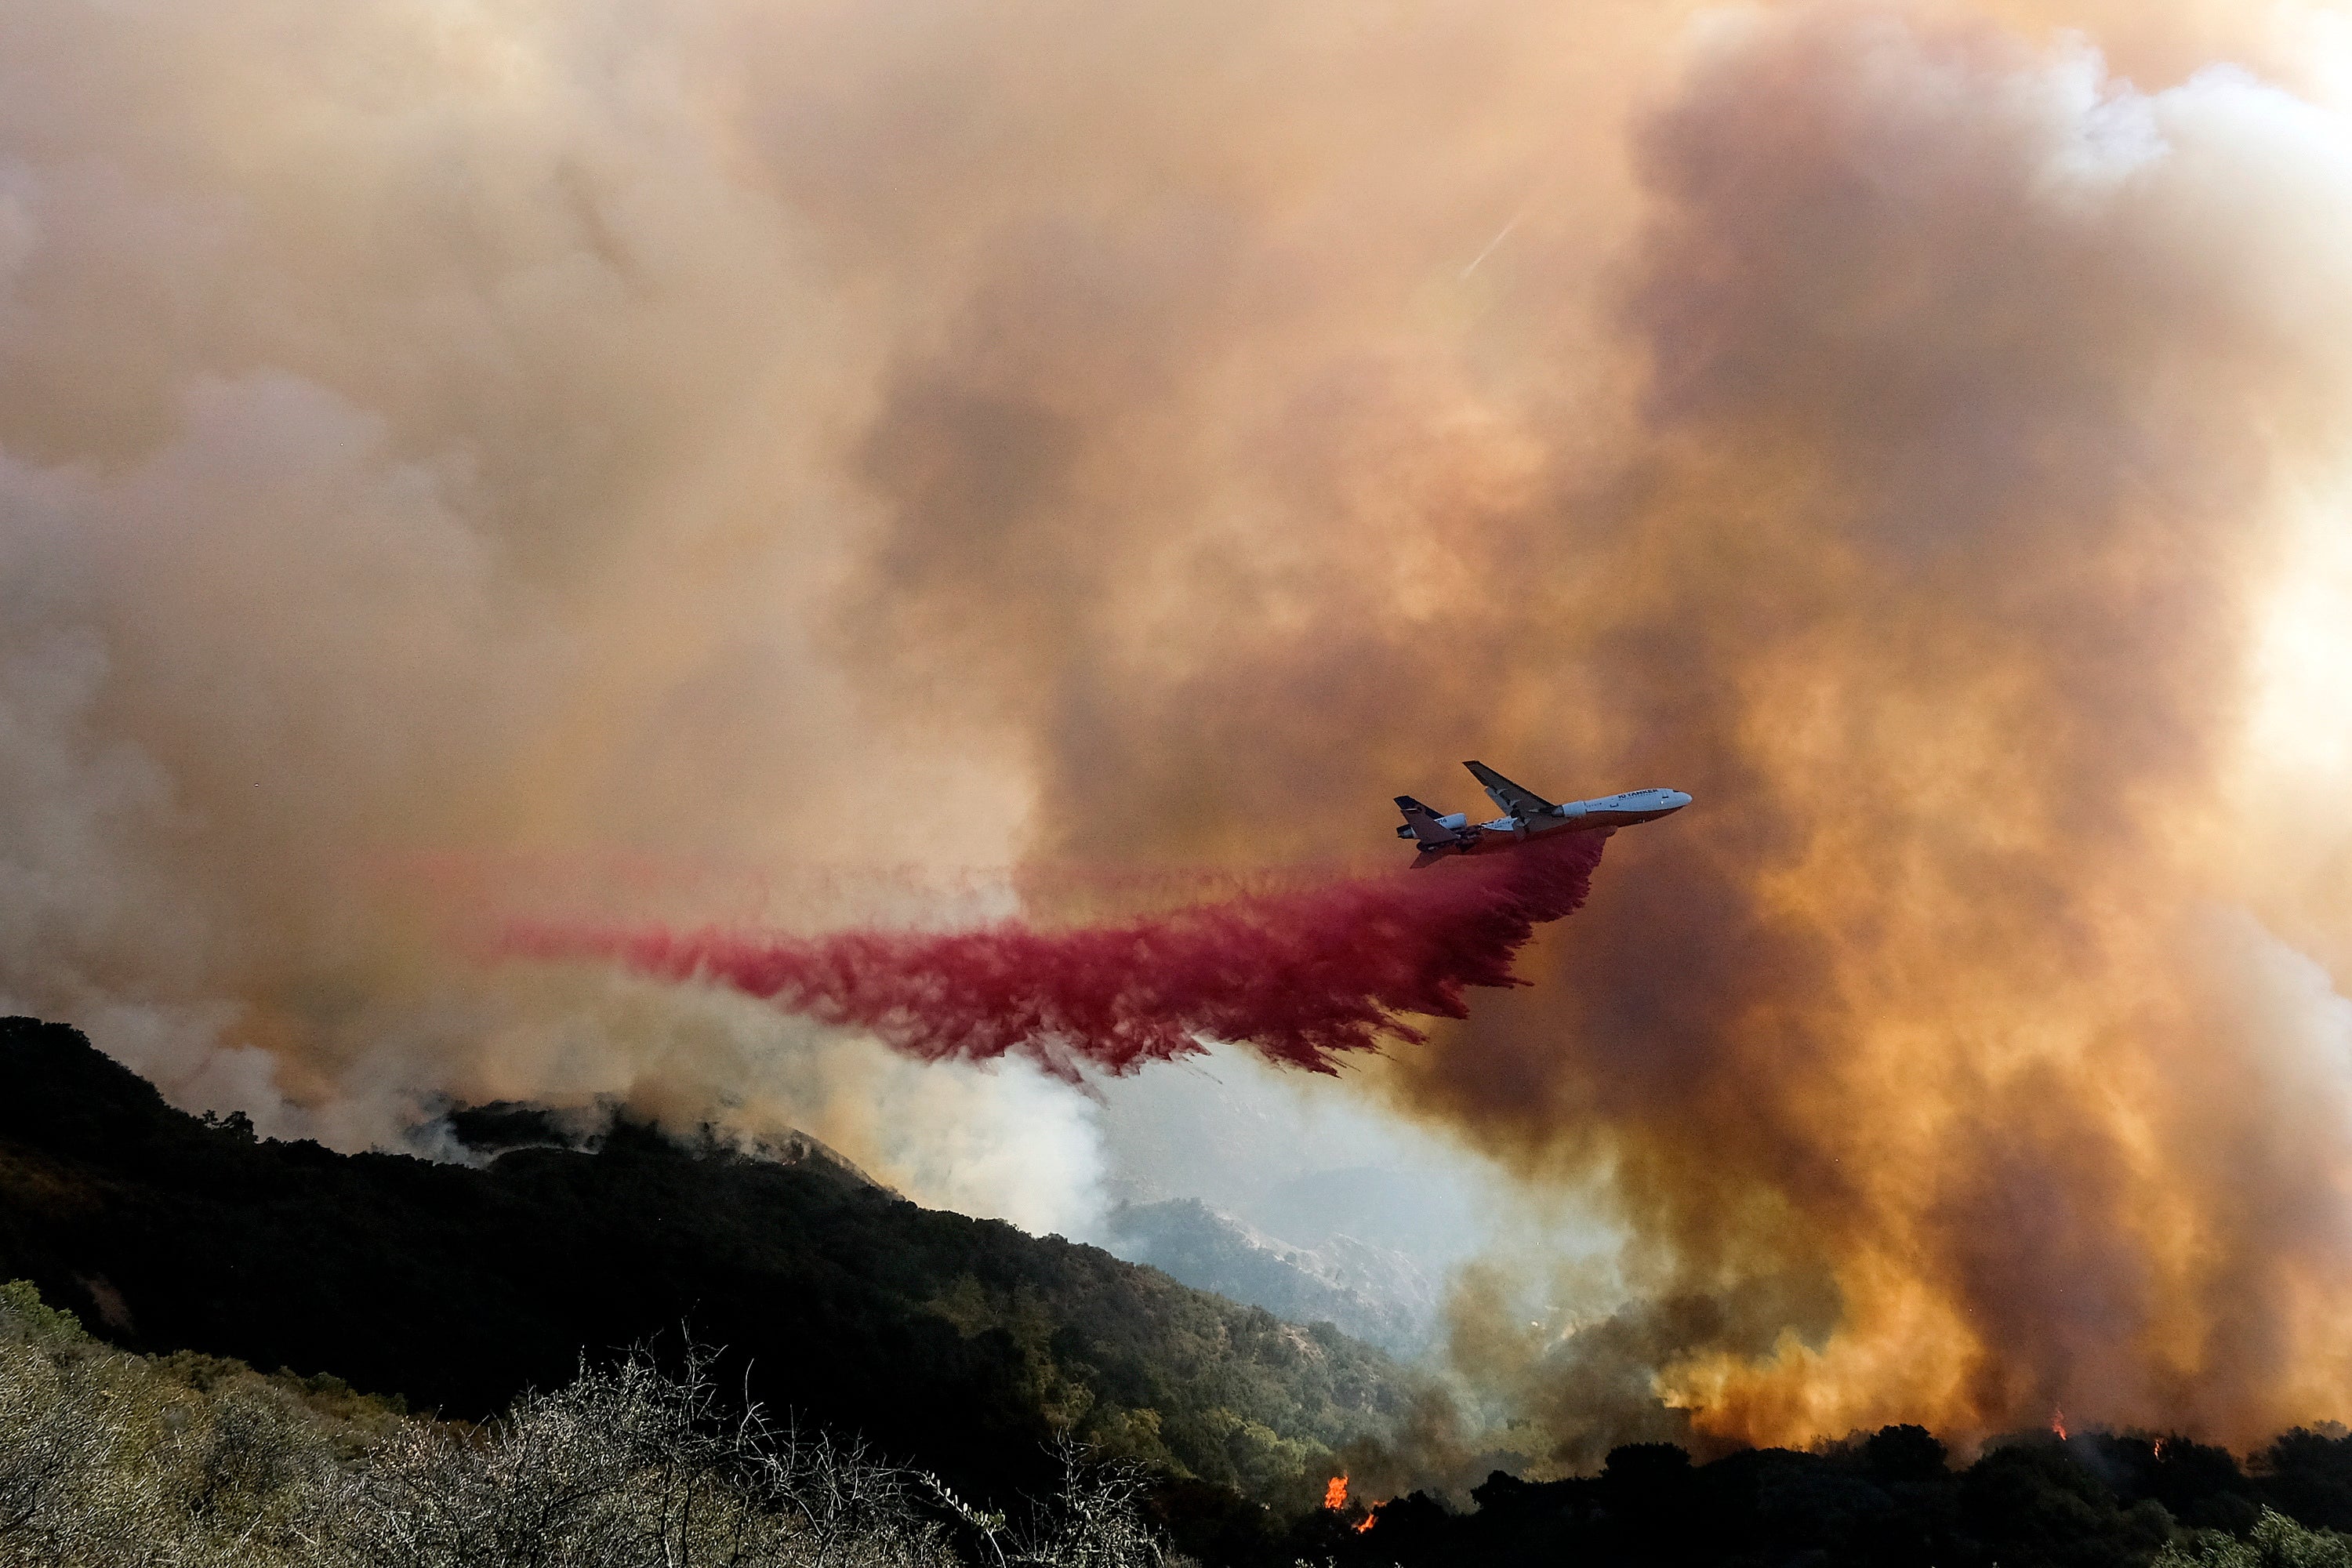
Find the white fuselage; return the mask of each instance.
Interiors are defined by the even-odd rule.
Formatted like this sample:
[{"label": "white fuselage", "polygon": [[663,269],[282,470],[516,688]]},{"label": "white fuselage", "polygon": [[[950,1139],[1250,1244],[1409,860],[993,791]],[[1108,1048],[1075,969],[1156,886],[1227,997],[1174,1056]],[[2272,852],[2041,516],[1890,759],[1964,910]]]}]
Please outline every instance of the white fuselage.
[{"label": "white fuselage", "polygon": [[1473,826],[1459,817],[1440,818],[1441,826],[1454,829],[1459,837],[1455,844],[1426,843],[1413,864],[1418,867],[1459,856],[1496,853],[1551,833],[1588,831],[1612,832],[1620,827],[1656,820],[1689,805],[1693,797],[1685,792],[1654,787],[1563,804],[1528,816],[1510,815]]},{"label": "white fuselage", "polygon": [[1509,832],[1524,829],[1538,833],[1563,827],[1588,829],[1620,826],[1656,820],[1689,805],[1693,797],[1685,792],[1663,788],[1653,788],[1564,804],[1524,825],[1517,816],[1507,816],[1479,826],[1483,828]]}]

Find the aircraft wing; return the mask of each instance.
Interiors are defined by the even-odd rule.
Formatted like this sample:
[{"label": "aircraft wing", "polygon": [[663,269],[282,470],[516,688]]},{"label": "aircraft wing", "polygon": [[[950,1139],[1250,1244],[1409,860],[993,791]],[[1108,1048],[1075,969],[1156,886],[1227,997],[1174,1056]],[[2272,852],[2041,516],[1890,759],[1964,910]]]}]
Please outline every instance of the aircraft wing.
[{"label": "aircraft wing", "polygon": [[1479,762],[1470,761],[1464,764],[1483,785],[1489,795],[1510,815],[1523,820],[1550,815],[1555,809],[1555,805],[1506,778]]}]

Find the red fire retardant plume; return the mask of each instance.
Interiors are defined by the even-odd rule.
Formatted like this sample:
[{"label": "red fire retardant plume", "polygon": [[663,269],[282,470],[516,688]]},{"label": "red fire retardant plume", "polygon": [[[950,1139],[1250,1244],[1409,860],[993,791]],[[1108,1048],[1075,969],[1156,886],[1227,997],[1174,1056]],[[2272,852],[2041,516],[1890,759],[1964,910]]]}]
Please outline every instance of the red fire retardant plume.
[{"label": "red fire retardant plume", "polygon": [[662,980],[718,982],[828,1024],[860,1027],[917,1058],[995,1058],[1019,1049],[1066,1078],[1087,1066],[1116,1073],[1200,1050],[1199,1037],[1248,1043],[1275,1059],[1328,1073],[1339,1054],[1372,1048],[1382,1034],[1421,1040],[1403,1016],[1465,1017],[1465,987],[1517,985],[1511,962],[1536,925],[1569,915],[1583,902],[1602,847],[1601,834],[1570,834],[1494,856],[1276,892],[1239,896],[1114,924],[1055,930],[1014,920],[950,934],[858,929],[810,937],[713,929],[520,923],[499,944],[509,956],[608,960]]}]

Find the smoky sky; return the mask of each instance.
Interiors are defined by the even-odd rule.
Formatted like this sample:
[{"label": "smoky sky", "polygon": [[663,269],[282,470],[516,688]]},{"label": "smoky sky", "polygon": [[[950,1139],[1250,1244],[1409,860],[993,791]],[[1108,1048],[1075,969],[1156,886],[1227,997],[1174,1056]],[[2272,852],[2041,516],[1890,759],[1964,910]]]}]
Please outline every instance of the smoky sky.
[{"label": "smoky sky", "polygon": [[1004,888],[1298,866],[1378,852],[1396,793],[1464,807],[1472,755],[1557,798],[1670,784],[1698,803],[1612,843],[1586,910],[1521,955],[1531,980],[1361,1072],[1361,1091],[1503,1162],[1534,1189],[1588,1192],[1627,1237],[1605,1333],[1497,1348],[1465,1308],[1458,1356],[1581,1463],[1614,1409],[1628,1430],[1788,1442],[1895,1419],[1969,1434],[2047,1416],[2187,1426],[2227,1440],[2343,1414],[2349,1165],[2342,789],[2343,423],[2352,364],[2342,29],[2299,6],[1966,5],[347,5],[331,29],[282,0],[176,11],[32,2],[0,19],[0,978],[10,1006],[72,1018],[177,1095],[352,1145],[397,1138],[455,1098],[623,1099],[680,1124],[803,1125],[911,1190],[1052,1222],[1094,1178],[1080,1113],[1032,1079],[918,1067],[705,990],[468,963],[446,928],[534,865],[563,864],[598,918],[699,919],[754,886],[762,919],[816,931],[876,905],[939,926],[884,868],[1003,868]]},{"label": "smoky sky", "polygon": [[[1397,785],[1452,800],[1451,759],[1474,753],[1561,794],[1672,783],[1699,806],[1622,841],[1587,918],[1542,947],[1540,984],[1390,1060],[1386,1092],[1543,1180],[1600,1179],[1631,1235],[1629,1279],[1702,1333],[1643,1331],[1640,1385],[1702,1436],[1786,1439],[1919,1415],[1969,1432],[2047,1417],[2192,1422],[2239,1438],[2308,1415],[2335,1377],[2315,1296],[2344,1275],[2342,1006],[2286,1025],[2280,984],[2323,991],[2203,860],[2226,855],[2260,596],[2290,547],[2284,515],[2341,437],[2344,318],[2326,284],[2348,258],[2309,221],[2346,167],[2341,126],[2282,89],[2226,66],[2151,92],[2117,79],[2082,39],[2029,37],[1959,14],[1847,7],[1712,16],[1688,32],[1675,75],[1628,112],[1626,227],[1597,262],[1585,234],[1516,226],[1452,283],[1496,289],[1442,332],[1339,331],[1328,297],[1283,291],[1287,256],[1260,225],[1038,237],[1003,245],[939,343],[894,366],[863,452],[887,521],[852,614],[975,678],[1035,759],[1041,851],[1088,858],[1297,856],[1376,831],[1374,804]],[[1606,1407],[1587,1331],[1522,1377],[1529,1408]],[[1830,1280],[1839,1327],[1783,1307],[1790,1279]],[[1557,1456],[1590,1462],[1583,1428]]]}]

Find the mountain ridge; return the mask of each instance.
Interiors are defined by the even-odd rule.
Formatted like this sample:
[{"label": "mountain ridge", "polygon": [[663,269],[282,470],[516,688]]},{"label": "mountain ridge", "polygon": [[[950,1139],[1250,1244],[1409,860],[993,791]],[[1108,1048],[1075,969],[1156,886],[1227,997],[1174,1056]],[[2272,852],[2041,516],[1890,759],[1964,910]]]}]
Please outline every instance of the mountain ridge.
[{"label": "mountain ridge", "polygon": [[1439,1289],[1436,1279],[1402,1253],[1337,1233],[1317,1247],[1301,1247],[1267,1234],[1231,1213],[1193,1197],[1118,1204],[1104,1222],[1110,1250],[1129,1261],[1161,1269],[1180,1281],[1300,1322],[1328,1321],[1349,1335],[1398,1355],[1411,1356],[1425,1347],[1438,1312]]},{"label": "mountain ridge", "polygon": [[593,1151],[515,1146],[481,1168],[254,1140],[249,1129],[187,1117],[65,1025],[0,1020],[0,1278],[24,1277],[134,1351],[192,1349],[315,1373],[470,1418],[499,1409],[524,1386],[554,1386],[589,1355],[683,1329],[727,1349],[751,1395],[931,1466],[961,1485],[1000,1494],[1037,1481],[1052,1434],[1063,1429],[1181,1479],[1263,1500],[1299,1501],[1321,1486],[1333,1449],[1386,1429],[1410,1398],[1403,1375],[1386,1357],[1325,1325],[1302,1327],[1199,1291],[1097,1248],[916,1205],[814,1156],[783,1166],[714,1142],[689,1148],[641,1126],[616,1121]]}]

